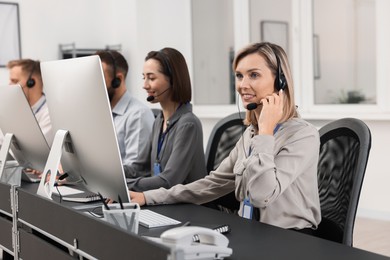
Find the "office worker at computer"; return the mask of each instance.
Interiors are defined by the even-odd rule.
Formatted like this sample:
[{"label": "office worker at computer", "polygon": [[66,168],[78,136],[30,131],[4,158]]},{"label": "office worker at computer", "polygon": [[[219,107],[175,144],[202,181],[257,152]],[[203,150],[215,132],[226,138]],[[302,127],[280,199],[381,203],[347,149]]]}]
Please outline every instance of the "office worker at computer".
[{"label": "office worker at computer", "polygon": [[236,88],[247,111],[245,121],[249,125],[229,155],[217,169],[204,178],[186,185],[177,185],[168,190],[163,188],[147,191],[143,193],[130,192],[131,201],[149,205],[167,203],[189,202],[199,204],[211,201],[234,190],[236,197],[240,202],[240,216],[288,229],[293,229],[309,233],[318,226],[321,219],[317,180],[317,167],[319,152],[319,135],[316,128],[299,117],[294,100],[294,90],[292,78],[286,54],[282,48],[274,44],[268,43],[256,43],[248,46],[238,53],[233,63],[236,81]]},{"label": "office worker at computer", "polygon": [[128,180],[128,186],[130,190],[141,191],[162,187],[169,188],[177,184],[189,183],[204,177],[206,172],[203,144],[203,134],[200,120],[192,112],[191,97],[192,97],[190,77],[184,56],[174,48],[165,48],[158,51],[150,51],[146,57],[143,69],[144,87],[148,95],[147,101],[160,104],[162,111],[156,118],[148,147],[142,153],[139,160],[130,167],[124,166],[125,173]]},{"label": "office worker at computer", "polygon": [[40,66],[40,62],[29,59],[21,59],[19,60],[13,60],[8,62],[7,67],[9,70],[10,84],[19,84],[22,88],[40,127],[49,145],[51,145],[54,138],[54,135],[52,131],[51,123],[47,104],[45,95],[43,89],[43,84],[41,74]]},{"label": "office worker at computer", "polygon": [[[52,144],[54,137],[52,130],[48,107],[46,103],[46,98],[44,93],[40,67],[40,62],[29,59],[22,59],[18,60],[13,60],[8,62],[7,67],[9,71],[10,84],[19,84],[22,88],[40,127],[49,145]],[[2,259],[14,259],[11,255],[4,251],[3,253]],[[31,173],[40,174],[37,170],[28,169]],[[3,137],[0,131],[0,146],[1,146]]]},{"label": "office worker at computer", "polygon": [[149,107],[131,95],[127,89],[126,84],[126,78],[128,71],[128,64],[124,56],[117,51],[111,50],[102,50],[95,53],[100,57],[106,83],[107,91],[111,106],[118,143],[123,165],[130,165],[139,158],[140,152],[148,145],[154,119],[154,115]]}]

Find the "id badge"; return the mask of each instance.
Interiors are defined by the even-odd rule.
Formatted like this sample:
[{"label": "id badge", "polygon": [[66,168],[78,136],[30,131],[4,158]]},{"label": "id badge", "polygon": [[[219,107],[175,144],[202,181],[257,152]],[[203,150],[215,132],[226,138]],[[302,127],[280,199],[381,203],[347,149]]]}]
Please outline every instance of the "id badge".
[{"label": "id badge", "polygon": [[154,176],[156,176],[160,174],[161,172],[161,167],[160,163],[154,163]]},{"label": "id badge", "polygon": [[242,216],[244,218],[248,219],[252,219],[253,211],[253,207],[249,200],[249,198],[245,198],[244,201]]}]

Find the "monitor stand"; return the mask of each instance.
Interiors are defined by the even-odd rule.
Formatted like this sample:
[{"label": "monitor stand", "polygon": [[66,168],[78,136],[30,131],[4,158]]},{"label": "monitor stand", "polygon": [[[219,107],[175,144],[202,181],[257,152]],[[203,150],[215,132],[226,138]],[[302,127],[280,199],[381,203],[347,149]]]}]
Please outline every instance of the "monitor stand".
[{"label": "monitor stand", "polygon": [[[4,141],[0,151],[0,182],[6,183],[13,186],[20,186],[21,182],[21,172],[24,165],[27,165],[26,160],[22,152],[19,152],[20,150],[19,146],[15,137],[13,133],[7,133],[4,137]],[[11,146],[15,149],[10,150]]]},{"label": "monitor stand", "polygon": [[5,134],[2,146],[0,150],[0,180],[2,176],[2,175],[4,171],[8,155],[11,144],[14,138],[14,135],[9,133],[8,133],[6,134]]},{"label": "monitor stand", "polygon": [[[70,136],[68,130],[58,130],[55,135],[51,149],[46,163],[44,171],[42,175],[38,190],[37,189],[37,194],[46,198],[52,199],[52,195],[55,185],[56,178],[58,169],[59,169],[64,143],[70,141]],[[46,180],[50,173],[50,178],[48,182]]]}]

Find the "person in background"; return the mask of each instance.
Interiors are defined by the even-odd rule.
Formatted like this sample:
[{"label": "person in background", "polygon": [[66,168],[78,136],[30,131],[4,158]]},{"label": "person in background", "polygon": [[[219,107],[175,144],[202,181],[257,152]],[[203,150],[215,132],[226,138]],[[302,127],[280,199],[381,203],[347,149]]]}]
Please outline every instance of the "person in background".
[{"label": "person in background", "polygon": [[131,201],[143,205],[166,204],[183,202],[201,204],[211,201],[234,190],[237,199],[240,203],[239,215],[245,218],[252,219],[273,225],[306,233],[312,233],[317,227],[321,220],[321,216],[317,180],[317,169],[320,141],[318,132],[315,127],[299,117],[294,100],[294,87],[286,53],[281,47],[271,43],[256,43],[248,46],[238,53],[233,63],[236,81],[236,88],[246,109],[246,118],[244,122],[249,125],[229,155],[217,169],[204,178],[186,185],[176,185],[169,189],[162,188],[143,192],[130,192]]},{"label": "person in background", "polygon": [[117,51],[111,50],[102,50],[95,52],[101,59],[107,91],[111,107],[118,143],[123,165],[130,165],[139,159],[140,153],[148,144],[154,120],[154,116],[151,110],[148,106],[132,96],[127,89],[126,84],[126,79],[128,71],[128,64],[124,56]]},{"label": "person in background", "polygon": [[142,153],[139,160],[129,167],[125,166],[125,173],[128,180],[128,186],[130,190],[141,191],[162,187],[169,188],[177,184],[186,184],[202,178],[206,175],[205,159],[203,145],[203,135],[201,122],[192,112],[191,97],[192,99],[191,85],[189,73],[185,59],[180,52],[172,48],[165,48],[158,51],[150,51],[146,57],[143,70],[144,88],[148,94],[147,101],[160,104],[162,111],[156,118],[148,147]]},{"label": "person in background", "polygon": [[[22,88],[29,104],[42,131],[49,146],[52,144],[54,137],[51,124],[48,107],[46,101],[46,97],[43,90],[43,85],[39,61],[28,59],[21,59],[19,60],[13,60],[8,62],[7,67],[9,70],[9,76],[10,80],[9,84],[19,84]],[[2,260],[10,259],[14,259],[13,256],[3,250]],[[27,172],[40,175],[41,172],[31,169],[25,169]],[[3,141],[3,137],[0,130],[0,148]]]},{"label": "person in background", "polygon": [[52,130],[48,107],[46,101],[46,97],[43,90],[43,84],[41,74],[40,66],[40,62],[29,59],[21,59],[19,60],[13,60],[8,62],[7,67],[9,70],[9,76],[10,80],[9,84],[19,84],[22,88],[40,127],[50,147],[54,138],[54,134]]}]

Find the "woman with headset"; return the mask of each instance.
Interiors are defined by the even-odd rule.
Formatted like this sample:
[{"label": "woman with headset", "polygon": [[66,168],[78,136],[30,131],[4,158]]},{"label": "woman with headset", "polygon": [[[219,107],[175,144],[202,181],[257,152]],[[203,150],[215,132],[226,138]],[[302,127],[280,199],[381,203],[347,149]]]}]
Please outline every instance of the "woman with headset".
[{"label": "woman with headset", "polygon": [[217,169],[201,180],[185,185],[177,185],[168,190],[162,188],[141,193],[130,192],[132,202],[137,202],[141,205],[147,205],[186,202],[202,204],[213,200],[235,190],[235,195],[240,204],[239,216],[255,220],[288,229],[292,229],[306,233],[312,233],[317,227],[321,219],[317,180],[317,167],[320,141],[317,129],[313,126],[299,117],[294,100],[294,88],[286,54],[282,48],[272,43],[256,43],[248,46],[238,53],[233,63],[236,81],[236,89],[241,97],[243,105],[247,108],[245,122],[248,127],[229,155]]},{"label": "woman with headset", "polygon": [[180,52],[172,48],[165,48],[159,51],[150,51],[146,57],[143,70],[144,88],[148,94],[147,101],[153,103],[159,103],[162,111],[157,116],[154,123],[148,147],[141,152],[140,159],[131,165],[124,167],[129,189],[136,191],[144,191],[161,187],[169,188],[177,184],[186,184],[202,178],[206,175],[206,170],[203,143],[203,134],[200,120],[192,113],[191,96],[191,85],[189,73],[185,59]]}]

